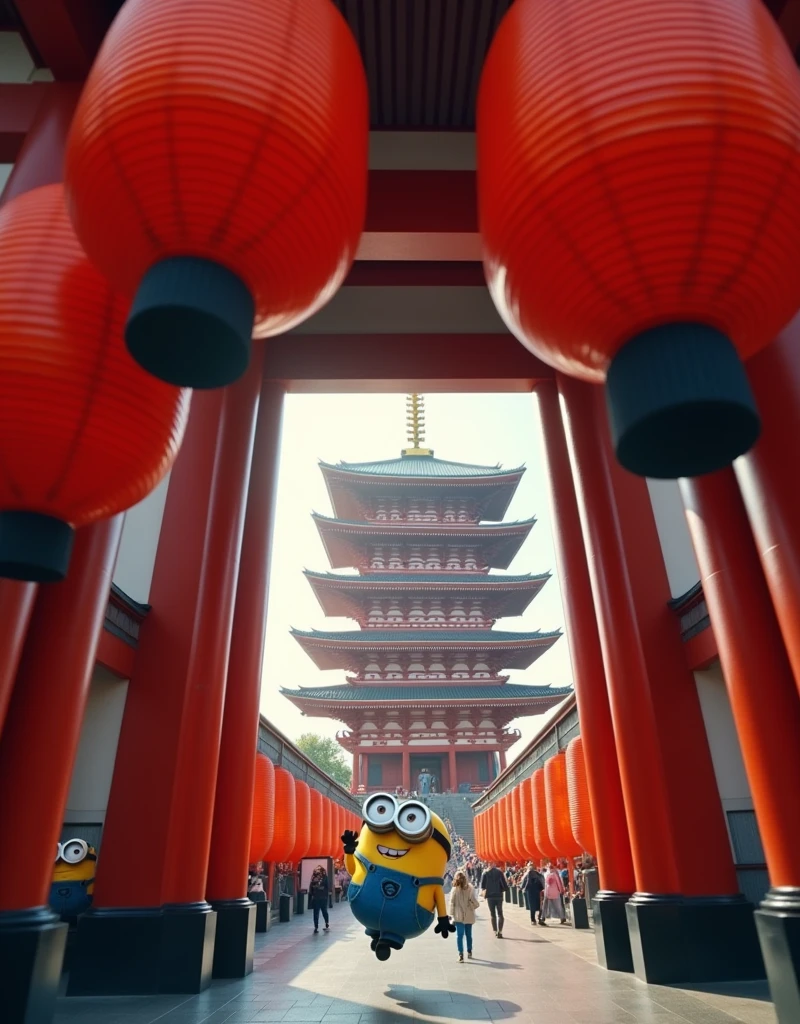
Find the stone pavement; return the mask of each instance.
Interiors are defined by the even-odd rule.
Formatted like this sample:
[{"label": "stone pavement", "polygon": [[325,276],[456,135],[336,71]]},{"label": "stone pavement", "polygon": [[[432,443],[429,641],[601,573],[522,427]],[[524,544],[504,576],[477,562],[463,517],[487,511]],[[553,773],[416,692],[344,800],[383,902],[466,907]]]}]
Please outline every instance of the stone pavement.
[{"label": "stone pavement", "polygon": [[242,981],[215,982],[209,990],[197,996],[172,996],[60,999],[55,1024],[291,1024],[445,1024],[460,1021],[497,1021],[512,1024],[761,1024],[776,1024],[765,984],[753,983],[702,990],[646,986],[630,976],[609,973],[596,966],[593,935],[553,923],[547,929],[531,928],[525,911],[509,906],[503,940],[491,934],[487,913],[482,906],[474,932],[474,961],[458,964],[454,935],[445,940],[430,931],[382,964],[376,960],[346,904],[333,908],[330,933],[313,934],[309,913],[257,937],[255,973]]}]

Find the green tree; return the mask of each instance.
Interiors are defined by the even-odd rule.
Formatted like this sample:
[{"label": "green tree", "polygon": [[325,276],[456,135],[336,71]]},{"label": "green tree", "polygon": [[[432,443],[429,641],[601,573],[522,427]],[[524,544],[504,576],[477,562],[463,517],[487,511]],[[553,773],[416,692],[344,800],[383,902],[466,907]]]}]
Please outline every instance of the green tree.
[{"label": "green tree", "polygon": [[318,767],[345,788],[350,788],[352,779],[352,768],[347,762],[346,757],[342,749],[334,739],[313,733],[304,733],[296,741],[297,747]]}]

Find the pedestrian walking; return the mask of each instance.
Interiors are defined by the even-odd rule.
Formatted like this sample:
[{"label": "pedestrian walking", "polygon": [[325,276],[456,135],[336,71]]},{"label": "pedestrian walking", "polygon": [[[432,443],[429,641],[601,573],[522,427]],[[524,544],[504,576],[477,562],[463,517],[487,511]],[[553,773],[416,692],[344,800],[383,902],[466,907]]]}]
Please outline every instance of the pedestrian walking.
[{"label": "pedestrian walking", "polygon": [[481,892],[489,907],[493,931],[497,938],[503,938],[502,934],[504,922],[503,907],[504,894],[508,889],[508,884],[502,871],[498,867],[494,866],[484,872],[481,882]]},{"label": "pedestrian walking", "polygon": [[319,918],[321,912],[325,923],[324,931],[329,931],[329,920],[328,907],[330,887],[327,871],[322,865],[317,865],[312,874],[309,890],[309,903],[313,912],[314,933],[317,934],[319,929]]},{"label": "pedestrian walking", "polygon": [[542,909],[542,915],[545,921],[550,917],[560,919],[562,924],[566,924],[566,916],[562,896],[564,892],[564,885],[560,874],[553,864],[548,864],[545,875],[544,899]]},{"label": "pedestrian walking", "polygon": [[529,861],[527,870],[521,882],[521,888],[527,897],[530,915],[532,924],[537,924],[537,914],[539,925],[545,926],[542,910],[542,897],[545,886],[544,878],[533,863]]},{"label": "pedestrian walking", "polygon": [[450,896],[449,912],[455,924],[456,930],[456,938],[459,962],[464,962],[464,941],[466,937],[467,957],[472,960],[473,952],[473,925],[475,921],[475,911],[480,905],[473,887],[469,882],[464,870],[458,870],[455,875]]}]

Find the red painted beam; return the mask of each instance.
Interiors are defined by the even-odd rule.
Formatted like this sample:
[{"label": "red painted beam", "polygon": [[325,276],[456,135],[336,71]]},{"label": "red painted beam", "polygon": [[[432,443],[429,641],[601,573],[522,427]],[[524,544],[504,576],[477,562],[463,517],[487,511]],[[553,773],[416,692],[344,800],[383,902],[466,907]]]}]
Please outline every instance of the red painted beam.
[{"label": "red painted beam", "polygon": [[50,69],[57,81],[82,81],[87,75],[99,47],[112,20],[109,11],[111,5],[94,0],[15,0],[15,6],[28,38],[35,50],[35,58],[40,65]]},{"label": "red painted beam", "polygon": [[474,233],[478,231],[476,181],[475,171],[371,170],[369,176],[369,184],[365,232],[447,232]]},{"label": "red painted beam", "polygon": [[553,371],[530,353],[510,334],[289,334],[266,341],[265,378],[283,381],[290,392],[309,393],[336,391],[360,393],[459,392],[530,392],[538,380],[552,378]]},{"label": "red painted beam", "polygon": [[0,85],[0,163],[14,163],[29,131],[34,123],[38,110],[47,91],[50,87],[48,83],[17,84],[8,83]]},{"label": "red painted beam", "polygon": [[136,650],[128,644],[105,628],[101,634],[96,657],[96,661],[115,674],[121,679],[126,680],[131,678],[135,661]]},{"label": "red painted beam", "polygon": [[713,627],[709,626],[684,643],[684,651],[688,667],[693,671],[705,670],[718,656],[718,649]]},{"label": "red painted beam", "polygon": [[456,286],[485,287],[485,279],[482,263],[476,262],[428,261],[356,261],[344,283],[344,287],[351,286],[412,286],[435,287]]}]

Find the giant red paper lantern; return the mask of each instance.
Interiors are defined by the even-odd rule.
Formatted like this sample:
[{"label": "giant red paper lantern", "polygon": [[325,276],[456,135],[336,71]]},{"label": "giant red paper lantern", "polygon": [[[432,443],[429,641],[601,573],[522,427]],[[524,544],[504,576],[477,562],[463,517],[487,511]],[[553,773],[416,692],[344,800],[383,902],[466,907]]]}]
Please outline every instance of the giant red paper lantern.
[{"label": "giant red paper lantern", "polygon": [[295,806],[295,844],[289,859],[292,863],[296,864],[306,856],[311,844],[311,813],[310,790],[308,784],[301,780],[294,780]]},{"label": "giant red paper lantern", "polygon": [[546,761],[544,768],[547,829],[552,845],[562,857],[570,857],[578,854],[582,851],[572,832],[567,779],[566,754],[561,751]]},{"label": "giant red paper lantern", "polygon": [[491,831],[492,839],[491,858],[496,864],[503,860],[501,849],[500,832],[500,809],[498,804],[494,804],[490,809],[491,821]]},{"label": "giant red paper lantern", "polygon": [[154,379],[133,361],[123,343],[124,305],[83,253],[67,216],[62,185],[49,185],[26,192],[0,208],[0,537],[0,576],[46,583],[63,579],[68,567],[75,528],[117,514],[142,500],[163,478],[178,451],[188,415],[188,393]]},{"label": "giant red paper lantern", "polygon": [[275,804],[273,841],[265,858],[274,863],[283,863],[290,860],[296,841],[296,827],[295,780],[287,769],[278,766],[275,770]]},{"label": "giant red paper lantern", "polygon": [[532,774],[532,800],[534,827],[534,835],[536,846],[544,858],[555,861],[561,854],[551,841],[548,828],[547,807],[545,787],[545,768],[539,768]]},{"label": "giant red paper lantern", "polygon": [[527,857],[536,860],[541,859],[541,852],[536,844],[534,830],[532,787],[532,779],[529,777],[522,781],[520,788],[520,810],[522,843]]},{"label": "giant red paper lantern", "polygon": [[274,832],[275,791],[274,786],[274,767],[270,759],[259,753],[256,756],[254,783],[254,796],[251,826],[251,836],[249,854],[249,864],[255,864],[263,859],[266,852],[272,844]]},{"label": "giant red paper lantern", "polygon": [[307,855],[311,857],[316,857],[322,855],[323,851],[323,832],[324,826],[323,803],[323,796],[317,789],[311,789],[310,794],[311,832],[311,838]]},{"label": "giant red paper lantern", "polygon": [[333,806],[331,800],[327,796],[323,796],[322,812],[323,816],[322,837],[322,846],[321,851],[324,856],[329,856],[331,851],[334,827],[333,826]]},{"label": "giant red paper lantern", "polygon": [[481,78],[477,115],[479,212],[487,280],[496,306],[509,328],[530,350],[556,369],[587,381],[605,382],[612,435],[619,461],[634,473],[656,477],[692,476],[723,467],[754,444],[761,426],[741,361],[763,348],[800,307],[800,76],[789,48],[762,0],[658,0],[516,0],[496,33]]},{"label": "giant red paper lantern", "polygon": [[132,353],[152,373],[173,383],[210,388],[234,381],[247,366],[251,336],[268,337],[296,326],[327,302],[341,284],[354,257],[364,221],[367,167],[368,107],[366,80],[357,45],[341,13],[327,0],[226,0],[223,11],[211,0],[128,0],[105,37],[78,104],[67,147],[66,176],[73,222],[86,251],[117,288],[134,299],[125,335]]},{"label": "giant red paper lantern", "polygon": [[566,747],[566,772],[571,829],[575,839],[582,850],[596,856],[596,848],[591,807],[589,796],[587,772],[582,745],[582,738],[578,735]]},{"label": "giant red paper lantern", "polygon": [[512,841],[512,820],[510,798],[510,794],[505,794],[500,801],[501,843],[501,850],[504,860],[508,862],[517,861],[516,853]]},{"label": "giant red paper lantern", "polygon": [[515,859],[520,862],[526,860],[527,856],[523,841],[521,814],[521,791],[519,785],[510,792],[510,805],[512,830],[511,835],[511,844],[515,854]]}]

